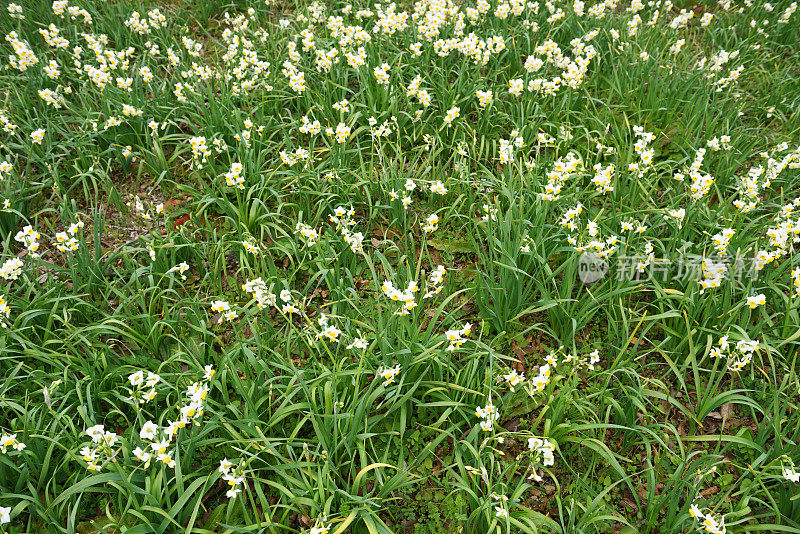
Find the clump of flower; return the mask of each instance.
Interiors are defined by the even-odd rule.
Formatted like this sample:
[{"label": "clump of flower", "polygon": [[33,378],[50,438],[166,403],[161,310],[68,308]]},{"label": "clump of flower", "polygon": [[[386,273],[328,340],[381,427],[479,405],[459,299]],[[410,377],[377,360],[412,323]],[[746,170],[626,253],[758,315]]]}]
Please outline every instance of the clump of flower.
[{"label": "clump of flower", "polygon": [[440,222],[440,218],[436,214],[432,214],[425,219],[425,223],[422,228],[425,233],[429,233],[434,231],[438,229],[438,223]]},{"label": "clump of flower", "polygon": [[15,241],[22,243],[31,254],[32,257],[37,257],[39,246],[38,239],[42,236],[30,225],[26,225],[22,230],[18,231],[15,237]]},{"label": "clump of flower", "polygon": [[0,451],[4,454],[8,453],[8,448],[18,452],[26,448],[26,445],[17,439],[17,434],[3,434],[0,438]]},{"label": "clump of flower", "polygon": [[759,348],[759,341],[741,340],[733,344],[728,341],[727,335],[720,338],[716,347],[712,348],[710,354],[712,358],[716,359],[726,357],[728,371],[737,372],[744,368],[752,359],[753,355]]},{"label": "clump of flower", "polygon": [[140,370],[128,376],[129,382],[133,389],[131,391],[131,398],[136,405],[145,404],[149,402],[155,398],[156,394],[155,386],[162,379],[159,375],[150,371],[145,374],[144,370]]},{"label": "clump of flower", "polygon": [[453,351],[460,347],[467,340],[465,339],[471,332],[472,327],[470,323],[466,323],[462,329],[453,329],[445,332],[445,336],[449,342],[448,347],[444,350],[449,351]]},{"label": "clump of flower", "polygon": [[731,238],[735,235],[735,231],[729,228],[725,228],[722,232],[715,234],[712,238],[714,245],[715,250],[721,255],[727,254],[727,249]]},{"label": "clump of flower", "polygon": [[15,55],[8,56],[10,66],[15,69],[23,72],[33,65],[37,64],[39,60],[35,54],[27,41],[19,39],[17,32],[13,31],[5,36],[5,40],[11,44]]},{"label": "clump of flower", "polygon": [[539,367],[539,372],[537,376],[531,378],[529,382],[532,389],[532,394],[542,392],[550,381],[551,371],[549,363]]},{"label": "clump of flower", "polygon": [[674,219],[678,227],[681,228],[684,219],[686,215],[686,211],[683,207],[679,209],[673,209],[667,210],[667,215],[673,219]]},{"label": "clump of flower", "polygon": [[455,119],[459,117],[460,113],[460,108],[456,106],[452,107],[454,108],[449,109],[446,113],[444,120],[444,124],[448,126],[448,127],[452,125],[452,123]]},{"label": "clump of flower", "polygon": [[481,420],[479,424],[482,430],[487,432],[492,430],[495,421],[499,420],[499,412],[496,406],[492,405],[491,398],[484,407],[478,407],[475,413]]},{"label": "clump of flower", "polygon": [[697,527],[710,534],[726,534],[727,530],[725,526],[725,520],[723,515],[715,515],[709,510],[702,511],[694,502],[690,507],[690,514],[693,519],[699,523]]},{"label": "clump of flower", "polygon": [[353,339],[351,343],[346,346],[348,350],[354,349],[359,350],[363,350],[367,348],[369,344],[366,338],[363,337],[360,330],[358,332],[359,335]]},{"label": "clump of flower", "polygon": [[118,451],[114,449],[114,445],[118,442],[118,437],[116,433],[105,430],[103,425],[93,425],[84,432],[91,438],[91,442],[83,447],[80,451],[81,457],[86,463],[87,469],[91,471],[100,471],[107,462],[111,461],[115,461]]},{"label": "clump of flower", "polygon": [[555,201],[560,198],[560,194],[565,182],[568,178],[577,174],[583,169],[583,162],[579,156],[573,152],[569,152],[566,156],[559,158],[554,162],[553,167],[546,175],[547,181],[544,188],[544,192],[539,194],[540,198],[547,201]]},{"label": "clump of flower", "polygon": [[9,327],[7,322],[10,317],[11,309],[6,300],[4,295],[0,295],[0,327],[5,328]]},{"label": "clump of flower", "polygon": [[381,65],[374,68],[374,75],[376,80],[379,85],[387,86],[389,85],[390,75],[389,73],[390,67],[386,62]]},{"label": "clump of flower", "polygon": [[583,253],[588,251],[594,254],[599,258],[603,259],[607,258],[615,253],[619,239],[616,235],[612,235],[604,239],[602,237],[599,224],[594,221],[588,221],[584,228],[579,218],[583,211],[583,205],[579,203],[578,205],[567,210],[559,222],[560,226],[571,232],[566,241],[579,253]]},{"label": "clump of flower", "polygon": [[264,280],[260,277],[249,281],[242,285],[242,289],[247,293],[253,295],[259,309],[263,309],[269,306],[277,306],[277,296],[269,290]]},{"label": "clump of flower", "polygon": [[485,91],[477,90],[476,93],[476,97],[478,98],[481,108],[486,108],[492,103],[493,99],[493,92],[490,90]]},{"label": "clump of flower", "polygon": [[176,464],[173,457],[174,451],[170,449],[172,437],[175,433],[170,434],[168,428],[161,428],[148,419],[143,425],[139,433],[139,437],[145,446],[144,450],[140,445],[133,449],[132,453],[140,462],[144,463],[145,468],[149,467],[152,459],[170,468],[174,469]]},{"label": "clump of flower", "polygon": [[220,324],[224,321],[232,321],[238,317],[237,311],[232,310],[228,302],[220,300],[212,302],[211,306],[211,310],[221,315],[217,322]]},{"label": "clump of flower", "polygon": [[509,139],[499,139],[499,159],[501,164],[508,164],[514,162],[514,148],[521,148],[524,143],[524,139],[516,129],[511,132]]},{"label": "clump of flower", "polygon": [[16,257],[5,261],[0,268],[0,277],[7,281],[13,280],[17,280],[22,273],[22,268],[24,264],[22,259]]},{"label": "clump of flower", "polygon": [[55,237],[57,250],[62,252],[71,251],[73,252],[78,250],[79,244],[78,240],[75,237],[79,229],[84,227],[84,221],[79,221],[72,224],[68,227],[67,231],[56,233]]},{"label": "clump of flower", "polygon": [[166,272],[169,274],[177,272],[180,276],[183,281],[187,280],[187,275],[186,277],[185,272],[189,270],[189,266],[187,262],[184,261],[179,264],[172,267]]},{"label": "clump of flower", "polygon": [[8,12],[10,17],[18,19],[23,20],[25,17],[22,12],[22,8],[19,4],[13,3],[9,3],[7,7]]},{"label": "clump of flower", "polygon": [[241,163],[236,162],[232,164],[231,169],[225,174],[226,184],[231,187],[236,187],[237,189],[244,190],[244,178],[242,174],[243,168]]},{"label": "clump of flower", "polygon": [[336,225],[337,229],[343,237],[353,252],[359,253],[363,253],[363,233],[359,232],[353,232],[350,228],[356,224],[353,218],[355,211],[352,207],[348,209],[343,206],[339,206],[334,210],[334,214],[329,216],[329,220]]},{"label": "clump of flower", "polygon": [[183,405],[179,408],[180,418],[176,421],[171,421],[165,430],[170,439],[174,436],[178,428],[183,428],[188,424],[194,422],[195,425],[199,425],[199,418],[204,414],[205,406],[205,401],[210,390],[210,383],[216,372],[211,365],[205,365],[203,379],[188,386],[185,393],[186,398]]},{"label": "clump of flower", "polygon": [[679,181],[683,181],[687,173],[691,181],[691,198],[696,201],[702,199],[708,192],[715,181],[713,177],[708,174],[701,173],[701,169],[707,149],[700,146],[697,151],[694,160],[686,170],[675,174],[674,178]]},{"label": "clump of flower", "polygon": [[440,195],[446,195],[448,191],[442,182],[437,180],[437,181],[430,185],[429,189],[432,193]]},{"label": "clump of flower", "polygon": [[298,222],[296,226],[296,230],[305,241],[306,246],[312,246],[316,244],[319,238],[319,233],[312,227],[302,222]]},{"label": "clump of flower", "polygon": [[634,145],[634,149],[640,158],[638,162],[629,163],[628,170],[638,176],[643,176],[645,172],[649,169],[652,164],[655,151],[648,146],[654,138],[654,134],[650,132],[645,132],[643,127],[637,126],[633,126],[634,136],[638,138]]},{"label": "clump of flower", "polygon": [[758,295],[748,296],[746,300],[748,307],[752,310],[758,307],[766,304],[766,298],[763,293]]},{"label": "clump of flower", "polygon": [[285,165],[292,166],[301,161],[308,160],[310,157],[310,152],[302,147],[297,147],[294,152],[281,151],[279,155],[282,161]]},{"label": "clump of flower", "polygon": [[190,139],[190,144],[193,156],[193,163],[197,168],[201,168],[207,161],[208,156],[212,154],[206,142],[206,138],[201,136],[197,136]]},{"label": "clump of flower", "polygon": [[499,210],[498,208],[494,208],[486,204],[482,205],[483,214],[481,220],[485,222],[492,221],[496,221]]},{"label": "clump of flower", "polygon": [[[545,467],[554,466],[554,456],[555,446],[550,440],[534,436],[528,439],[528,447],[532,462],[535,464],[540,464]],[[533,466],[532,473],[528,478],[538,482],[543,479],[538,473],[537,469]]]},{"label": "clump of flower", "polygon": [[288,289],[285,289],[280,292],[279,296],[282,302],[284,303],[281,309],[282,313],[289,314],[300,313],[300,309],[295,305],[292,294]]},{"label": "clump of flower", "polygon": [[385,296],[391,300],[402,304],[401,308],[394,314],[404,316],[409,314],[417,305],[415,298],[415,293],[419,291],[418,283],[414,281],[409,282],[406,289],[403,291],[394,287],[391,281],[387,280],[382,284],[381,288]]},{"label": "clump of flower", "polygon": [[383,386],[386,387],[393,383],[400,372],[401,368],[399,364],[394,367],[386,367],[380,366],[376,372],[376,377],[384,380]]},{"label": "clump of flower", "polygon": [[346,143],[349,138],[351,134],[351,128],[344,123],[339,123],[335,130],[330,127],[326,129],[326,134],[331,137],[335,137],[335,139],[338,144],[342,144]]},{"label": "clump of flower", "polygon": [[404,185],[404,188],[406,192],[402,197],[393,189],[389,191],[390,200],[395,201],[399,199],[405,210],[411,205],[412,199],[410,195],[417,187],[416,183],[412,179],[407,179]]},{"label": "clump of flower", "polygon": [[800,482],[800,472],[797,471],[794,463],[790,457],[784,455],[781,457],[782,467],[782,474],[785,480],[796,483]]},{"label": "clump of flower", "polygon": [[716,263],[707,258],[703,258],[701,262],[701,270],[703,277],[699,282],[702,292],[706,289],[719,287],[722,281],[727,274],[727,266],[722,262]]},{"label": "clump of flower", "polygon": [[226,481],[229,487],[226,493],[227,498],[235,498],[238,494],[242,492],[242,487],[244,483],[244,462],[240,460],[234,464],[226,458],[220,461],[219,471],[222,476],[221,478]]},{"label": "clump of flower", "polygon": [[524,372],[520,373],[515,369],[512,369],[509,373],[502,376],[502,378],[509,387],[510,391],[514,392],[516,387],[524,383],[525,381],[525,377]]},{"label": "clump of flower", "polygon": [[320,314],[317,322],[322,329],[317,335],[317,339],[324,340],[331,342],[339,342],[342,331],[335,326],[330,324],[328,316],[324,314]]},{"label": "clump of flower", "polygon": [[439,294],[443,288],[444,277],[446,273],[446,270],[443,265],[438,265],[430,274],[427,280],[426,291],[423,297],[425,299],[432,297]]},{"label": "clump of flower", "polygon": [[259,247],[252,241],[246,241],[242,242],[242,244],[243,248],[249,253],[255,255],[259,253],[260,251]]}]

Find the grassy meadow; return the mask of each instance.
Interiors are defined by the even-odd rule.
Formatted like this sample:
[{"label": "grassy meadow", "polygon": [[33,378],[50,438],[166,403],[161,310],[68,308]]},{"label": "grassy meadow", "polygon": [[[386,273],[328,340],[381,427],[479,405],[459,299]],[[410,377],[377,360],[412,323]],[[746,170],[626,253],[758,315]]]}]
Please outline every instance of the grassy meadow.
[{"label": "grassy meadow", "polygon": [[355,0],[19,0],[0,7],[0,344],[0,533],[529,534],[800,533],[800,228],[800,18],[795,1],[734,0],[424,0],[377,3]]}]

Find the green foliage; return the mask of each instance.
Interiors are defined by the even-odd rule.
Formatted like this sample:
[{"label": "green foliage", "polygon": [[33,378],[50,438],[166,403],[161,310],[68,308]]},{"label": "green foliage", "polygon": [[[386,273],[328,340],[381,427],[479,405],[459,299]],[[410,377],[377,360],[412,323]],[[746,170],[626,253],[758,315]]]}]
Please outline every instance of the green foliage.
[{"label": "green foliage", "polygon": [[399,3],[146,0],[116,2],[20,0],[1,14],[0,140],[0,532],[239,533],[569,533],[800,532],[800,380],[798,373],[800,269],[795,253],[800,227],[800,56],[796,4],[742,2],[432,2]]}]

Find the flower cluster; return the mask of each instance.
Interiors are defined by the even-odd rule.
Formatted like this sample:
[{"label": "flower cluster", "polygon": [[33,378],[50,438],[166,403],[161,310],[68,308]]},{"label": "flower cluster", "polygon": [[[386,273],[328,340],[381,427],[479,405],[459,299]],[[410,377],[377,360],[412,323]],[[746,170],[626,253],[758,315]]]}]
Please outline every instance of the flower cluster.
[{"label": "flower cluster", "polygon": [[259,309],[264,309],[269,306],[277,306],[277,296],[269,290],[265,281],[260,277],[249,281],[242,285],[242,289],[245,293],[253,295]]},{"label": "flower cluster", "polygon": [[100,471],[107,462],[112,461],[116,461],[116,457],[118,450],[113,449],[119,438],[116,433],[105,430],[103,425],[99,424],[88,428],[85,432],[91,439],[91,443],[84,446],[80,451],[82,458],[86,463],[87,469],[91,471]]},{"label": "flower cluster", "polygon": [[298,222],[296,226],[296,231],[304,238],[306,246],[312,246],[316,244],[319,238],[319,233],[312,227],[302,222]]},{"label": "flower cluster", "polygon": [[496,406],[492,404],[490,399],[484,407],[478,407],[475,412],[477,417],[481,418],[480,426],[483,431],[492,431],[494,424],[499,418],[499,412]]},{"label": "flower cluster", "polygon": [[226,184],[230,187],[234,187],[238,189],[243,190],[245,181],[242,172],[243,168],[242,164],[237,162],[232,164],[231,169],[225,175]]},{"label": "flower cluster", "polygon": [[417,305],[415,295],[419,290],[417,282],[413,281],[409,282],[404,292],[396,288],[391,281],[387,280],[380,286],[384,295],[391,300],[402,304],[401,308],[394,313],[398,315],[404,316],[409,314]]},{"label": "flower cluster", "polygon": [[317,339],[323,340],[335,343],[339,341],[342,331],[334,325],[329,324],[329,318],[326,314],[321,314],[317,321],[318,325],[323,329],[317,333]]},{"label": "flower cluster", "polygon": [[524,140],[519,131],[515,129],[511,133],[509,139],[500,139],[498,152],[499,156],[499,160],[501,164],[508,164],[514,162],[514,149],[523,147]]},{"label": "flower cluster", "polygon": [[167,270],[167,274],[169,274],[177,272],[183,281],[187,280],[187,277],[185,273],[189,270],[189,266],[187,262],[184,261],[174,266]]},{"label": "flower cluster", "polygon": [[453,329],[445,331],[445,336],[449,344],[445,351],[453,351],[458,348],[466,341],[465,337],[471,333],[472,327],[471,323],[466,323],[464,327],[460,329]]},{"label": "flower cluster", "polygon": [[151,421],[146,421],[138,433],[143,446],[138,446],[131,452],[147,468],[153,460],[170,468],[175,468],[174,450],[170,449],[173,440],[180,429],[192,424],[199,425],[199,418],[203,415],[205,408],[205,403],[210,387],[210,382],[216,372],[210,364],[204,367],[203,380],[190,384],[185,393],[186,398],[184,403],[179,409],[180,417],[175,420],[169,420],[167,426],[161,427]]},{"label": "flower cluster", "polygon": [[[555,445],[549,439],[537,437],[529,437],[527,445],[531,456],[534,463],[541,463],[542,467],[554,466],[554,457]],[[543,479],[539,474],[537,469],[533,468],[532,473],[528,478],[539,482]]]},{"label": "flower cluster", "polygon": [[225,321],[231,322],[238,317],[238,313],[234,310],[233,310],[228,302],[219,300],[211,302],[211,310],[216,313],[220,315],[220,316],[217,322],[220,324]]},{"label": "flower cluster", "polygon": [[232,499],[242,492],[242,487],[245,481],[244,474],[244,463],[241,459],[238,462],[234,463],[225,458],[220,461],[220,465],[218,469],[222,476],[220,477],[228,483],[229,488],[226,492],[226,496]]},{"label": "flower cluster", "polygon": [[32,257],[37,257],[39,246],[38,240],[42,237],[31,225],[26,225],[23,229],[17,232],[15,236],[15,241],[22,243],[31,254]]},{"label": "flower cluster", "polygon": [[640,177],[652,166],[655,151],[648,145],[654,140],[654,133],[644,131],[644,128],[639,126],[633,126],[634,136],[638,138],[634,145],[634,150],[639,156],[639,161],[630,163],[628,167],[629,171]]},{"label": "flower cluster", "polygon": [[715,180],[711,175],[701,172],[701,168],[703,164],[707,149],[700,146],[697,150],[693,161],[686,170],[674,174],[674,179],[683,182],[687,174],[691,181],[690,190],[692,199],[699,202],[709,191]]},{"label": "flower cluster", "polygon": [[384,380],[383,386],[386,387],[393,383],[400,372],[401,368],[399,364],[394,367],[386,367],[380,366],[376,372],[376,377]]},{"label": "flower cluster", "polygon": [[4,295],[0,295],[0,327],[4,328],[8,328],[8,319],[10,319],[11,309],[6,300]]},{"label": "flower cluster", "polygon": [[599,224],[593,220],[587,221],[585,228],[581,223],[580,216],[583,212],[583,205],[579,203],[576,207],[567,210],[559,222],[560,226],[566,229],[570,232],[566,240],[578,253],[590,252],[594,254],[599,258],[604,259],[608,258],[616,252],[619,241],[619,237],[613,234],[603,239]]},{"label": "flower cluster", "polygon": [[339,206],[335,209],[333,214],[329,216],[329,220],[334,224],[350,248],[352,252],[359,253],[363,253],[363,242],[364,236],[362,232],[354,232],[350,229],[356,224],[353,218],[355,211],[352,207],[346,208],[343,206]]},{"label": "flower cluster", "polygon": [[283,304],[281,308],[281,312],[285,314],[291,314],[300,313],[301,311],[295,303],[294,299],[290,290],[285,289],[280,292],[279,297]]},{"label": "flower cluster", "polygon": [[433,232],[437,230],[440,219],[437,214],[432,214],[425,219],[425,223],[422,227],[424,232],[427,233]]},{"label": "flower cluster", "polygon": [[515,369],[512,369],[509,374],[502,375],[503,380],[509,385],[510,391],[514,392],[516,387],[524,383],[525,381],[525,377],[524,372],[519,372]]},{"label": "flower cluster", "polygon": [[174,451],[170,449],[172,436],[168,433],[167,429],[163,429],[151,421],[147,420],[143,425],[139,433],[139,437],[145,447],[138,446],[131,451],[134,457],[144,464],[145,469],[149,467],[152,460],[154,459],[158,462],[172,469],[176,467],[176,462],[173,457]]},{"label": "flower cluster", "polygon": [[[389,191],[389,196],[391,201],[395,201],[400,200],[400,201],[405,210],[411,205],[412,201],[411,193],[417,188],[417,184],[411,179],[407,179],[404,185],[405,192],[401,198],[400,194],[393,189]],[[438,216],[436,219],[436,223],[438,223]]]},{"label": "flower cluster", "polygon": [[442,292],[446,270],[443,265],[439,265],[434,269],[433,269],[426,280],[425,293],[423,296],[424,299],[430,298]]},{"label": "flower cluster", "polygon": [[785,455],[781,457],[782,464],[783,463],[781,471],[783,476],[785,480],[796,483],[800,482],[800,472],[797,471],[793,460],[789,457]]},{"label": "flower cluster", "polygon": [[715,262],[712,260],[707,258],[703,258],[701,265],[702,278],[699,282],[702,292],[707,289],[719,287],[727,272],[727,266],[722,262]]},{"label": "flower cluster", "polygon": [[581,172],[583,168],[583,161],[575,152],[569,152],[566,156],[559,158],[555,161],[551,170],[546,174],[547,182],[544,188],[544,192],[539,194],[540,198],[547,201],[555,201],[559,199],[562,190],[567,179]]},{"label": "flower cluster", "polygon": [[25,265],[22,259],[16,257],[6,260],[0,267],[0,277],[7,281],[13,280],[17,280],[22,273],[22,267]]},{"label": "flower cluster", "polygon": [[145,374],[145,370],[140,370],[128,376],[129,384],[134,388],[131,392],[131,398],[136,405],[145,404],[156,398],[156,391],[155,387],[161,379],[159,375],[150,371]]},{"label": "flower cluster", "polygon": [[710,353],[712,358],[716,359],[726,357],[728,370],[735,372],[739,371],[745,367],[752,359],[754,353],[759,350],[759,341],[740,340],[734,344],[728,341],[728,336],[726,335],[720,338],[716,347],[712,348]]},{"label": "flower cluster", "polygon": [[55,237],[57,249],[62,252],[71,251],[75,252],[78,248],[79,242],[74,236],[77,234],[78,230],[84,227],[84,221],[78,221],[78,222],[71,224],[66,231],[62,232],[56,233]]},{"label": "flower cluster", "polygon": [[766,296],[762,293],[756,295],[748,296],[746,300],[748,307],[752,310],[758,307],[758,306],[762,306],[766,304]]},{"label": "flower cluster", "polygon": [[711,510],[702,511],[694,502],[690,507],[690,514],[693,519],[699,523],[698,527],[710,534],[726,534],[727,530],[725,524],[725,520],[724,516],[712,514]]},{"label": "flower cluster", "polygon": [[6,454],[9,448],[15,451],[21,451],[26,448],[26,445],[17,439],[17,434],[3,434],[0,438],[0,452]]}]

